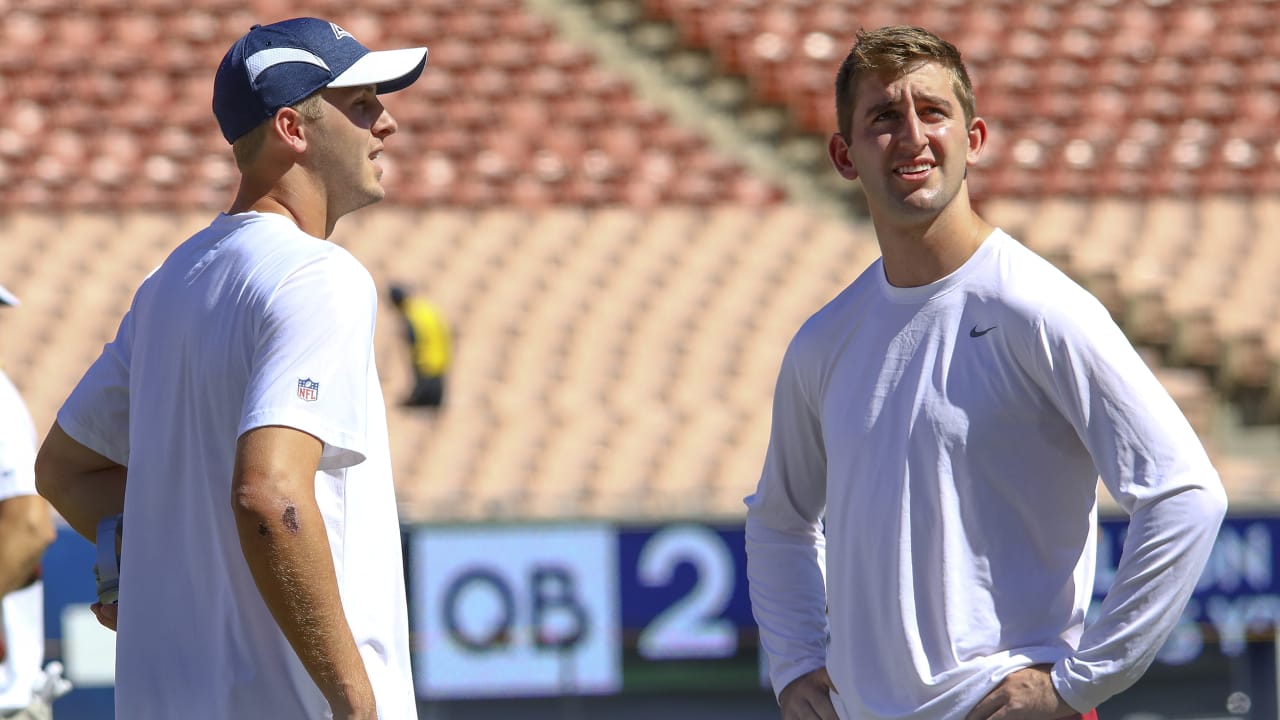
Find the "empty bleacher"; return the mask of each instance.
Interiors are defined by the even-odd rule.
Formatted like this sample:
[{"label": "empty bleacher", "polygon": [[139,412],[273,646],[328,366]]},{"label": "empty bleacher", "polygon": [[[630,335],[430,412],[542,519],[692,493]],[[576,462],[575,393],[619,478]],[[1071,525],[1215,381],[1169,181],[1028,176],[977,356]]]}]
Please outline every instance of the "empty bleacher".
[{"label": "empty bleacher", "polygon": [[[727,201],[767,204],[781,200],[781,190],[747,173],[732,159],[711,151],[705,138],[670,122],[665,113],[637,95],[626,82],[600,68],[591,54],[557,37],[551,25],[517,3],[497,0],[459,4],[396,2],[371,3],[357,10],[340,2],[313,3],[306,11],[336,20],[370,47],[429,46],[429,69],[412,89],[385,99],[400,127],[382,160],[390,199],[399,204],[464,207],[626,204],[644,208],[669,203],[703,205]],[[6,9],[0,28],[0,101],[9,111],[0,116],[0,210],[49,209],[217,208],[225,205],[235,186],[235,168],[210,112],[213,74],[223,53],[249,26],[296,15],[301,9],[268,0],[247,3],[96,0],[69,10],[64,3],[33,2]]]},{"label": "empty bleacher", "polygon": [[[758,475],[767,441],[771,394],[782,351],[799,324],[879,254],[869,227],[828,219],[801,208],[715,208],[496,210],[377,208],[343,219],[333,237],[365,262],[382,288],[405,281],[427,291],[458,327],[456,364],[446,408],[438,417],[394,405],[409,388],[409,362],[394,311],[384,302],[375,343],[390,409],[393,459],[405,517],[413,519],[612,517],[737,517]],[[179,214],[136,212],[127,214],[8,214],[0,222],[0,267],[22,269],[5,283],[26,301],[22,307],[0,313],[0,364],[23,389],[40,428],[49,426],[57,406],[115,329],[136,284],[187,234],[202,227],[207,218],[196,212]],[[1212,438],[1217,403],[1200,373],[1159,369],[1159,375],[1205,438]],[[1257,463],[1227,457],[1228,479],[1237,498],[1271,498]]]},{"label": "empty bleacher", "polygon": [[974,176],[974,193],[981,197],[1251,193],[1280,191],[1280,165],[1273,156],[1280,133],[1273,121],[1280,109],[1280,41],[1267,29],[1280,23],[1280,6],[1266,0],[1162,2],[1011,2],[1007,0],[912,2],[781,0],[609,0],[613,3],[640,5],[638,16],[674,25],[682,46],[707,51],[720,73],[746,77],[755,102],[787,108],[798,130],[825,136],[836,129],[832,96],[835,73],[859,29],[892,24],[922,25],[959,46],[974,80],[979,112],[994,125],[985,173]]}]

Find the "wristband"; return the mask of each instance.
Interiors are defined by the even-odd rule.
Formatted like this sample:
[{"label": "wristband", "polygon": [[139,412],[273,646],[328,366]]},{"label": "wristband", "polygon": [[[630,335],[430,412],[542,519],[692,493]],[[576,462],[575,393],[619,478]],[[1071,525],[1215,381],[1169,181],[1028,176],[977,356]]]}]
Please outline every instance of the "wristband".
[{"label": "wristband", "polygon": [[98,601],[103,604],[115,604],[118,600],[122,537],[123,529],[123,514],[103,518],[98,524],[96,545],[97,559],[94,569]]}]

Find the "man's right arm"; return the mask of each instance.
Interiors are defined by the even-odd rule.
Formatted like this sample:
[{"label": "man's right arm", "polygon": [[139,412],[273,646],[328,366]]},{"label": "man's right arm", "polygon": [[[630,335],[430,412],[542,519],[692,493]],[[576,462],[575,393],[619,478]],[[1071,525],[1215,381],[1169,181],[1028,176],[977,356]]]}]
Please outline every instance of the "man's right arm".
[{"label": "man's right arm", "polygon": [[57,510],[73,529],[92,543],[96,543],[97,525],[101,519],[123,513],[126,476],[126,468],[78,442],[70,436],[55,422],[39,451],[35,465],[37,491]]},{"label": "man's right arm", "polygon": [[772,684],[781,701],[793,693],[784,693],[798,678],[811,676],[826,664],[826,639],[825,538],[822,524],[826,494],[826,456],[812,391],[804,386],[798,360],[798,336],[784,358],[775,393],[771,435],[762,475],[756,493],[747,498],[746,543],[749,587],[753,613],[760,628],[762,645],[768,656]]},{"label": "man's right arm", "polygon": [[290,428],[269,425],[245,432],[238,440],[231,501],[243,553],[265,603],[296,654],[333,709],[335,718],[377,718],[372,687],[343,610],[325,525],[316,501],[314,485],[323,445],[315,436]]}]

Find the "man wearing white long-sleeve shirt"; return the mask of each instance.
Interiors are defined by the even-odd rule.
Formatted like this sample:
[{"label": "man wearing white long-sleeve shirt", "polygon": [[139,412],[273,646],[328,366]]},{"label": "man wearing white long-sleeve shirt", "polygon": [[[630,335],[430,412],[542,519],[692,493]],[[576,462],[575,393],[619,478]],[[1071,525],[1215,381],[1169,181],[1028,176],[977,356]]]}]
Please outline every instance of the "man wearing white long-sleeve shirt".
[{"label": "man wearing white long-sleeve shirt", "polygon": [[[1227,505],[1222,485],[1189,424],[1101,305],[1070,279],[972,211],[965,177],[987,140],[987,125],[975,113],[972,88],[957,49],[923,29],[892,27],[861,33],[836,79],[839,131],[830,139],[829,152],[839,174],[862,184],[883,256],[800,329],[785,355],[777,384],[770,444],[758,490],[747,499],[747,551],[752,603],[784,719],[1048,720],[1085,714],[1141,677],[1175,624],[1203,568]],[[1117,576],[1094,623],[1084,626],[1093,583],[1098,476],[1132,519]]]}]

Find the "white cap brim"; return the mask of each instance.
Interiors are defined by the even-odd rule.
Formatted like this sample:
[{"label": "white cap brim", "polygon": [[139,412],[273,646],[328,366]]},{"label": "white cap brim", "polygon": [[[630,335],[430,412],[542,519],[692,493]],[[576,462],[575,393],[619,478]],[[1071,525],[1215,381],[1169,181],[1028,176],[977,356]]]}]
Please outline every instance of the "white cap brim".
[{"label": "white cap brim", "polygon": [[0,305],[5,305],[16,306],[20,304],[20,302],[18,298],[2,286],[0,286]]},{"label": "white cap brim", "polygon": [[358,60],[327,85],[331,88],[338,88],[376,85],[378,93],[393,92],[404,88],[416,81],[426,63],[428,51],[426,47],[412,48],[369,52]]}]

